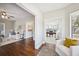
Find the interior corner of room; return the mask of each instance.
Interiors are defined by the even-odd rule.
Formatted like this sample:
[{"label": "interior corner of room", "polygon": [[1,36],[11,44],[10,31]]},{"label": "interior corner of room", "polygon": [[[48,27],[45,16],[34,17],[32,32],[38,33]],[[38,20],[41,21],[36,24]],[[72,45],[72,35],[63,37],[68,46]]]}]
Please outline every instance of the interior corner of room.
[{"label": "interior corner of room", "polygon": [[[34,16],[20,7],[16,4],[14,3],[11,4],[7,3],[2,3],[4,4],[0,4],[0,42],[3,42],[1,43],[0,44],[1,45],[9,44],[10,43],[6,41],[15,42],[21,39],[26,39],[34,36],[35,28],[35,24],[34,26],[35,19],[34,21],[35,17],[36,16]],[[6,16],[4,15],[7,14],[5,15],[9,18],[3,18],[2,15]],[[5,13],[5,14],[3,13],[4,11]],[[18,13],[17,11],[18,9]]]}]

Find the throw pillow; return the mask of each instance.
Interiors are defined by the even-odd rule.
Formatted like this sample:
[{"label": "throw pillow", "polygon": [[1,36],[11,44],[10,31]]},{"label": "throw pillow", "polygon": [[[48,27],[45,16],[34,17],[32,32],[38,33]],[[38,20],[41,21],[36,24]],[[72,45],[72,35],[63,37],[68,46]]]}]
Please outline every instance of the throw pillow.
[{"label": "throw pillow", "polygon": [[65,46],[69,48],[70,46],[74,46],[78,44],[78,41],[75,39],[69,38],[65,38],[64,45]]},{"label": "throw pillow", "polygon": [[69,48],[71,44],[71,39],[67,38],[65,38],[64,45],[65,46]]}]

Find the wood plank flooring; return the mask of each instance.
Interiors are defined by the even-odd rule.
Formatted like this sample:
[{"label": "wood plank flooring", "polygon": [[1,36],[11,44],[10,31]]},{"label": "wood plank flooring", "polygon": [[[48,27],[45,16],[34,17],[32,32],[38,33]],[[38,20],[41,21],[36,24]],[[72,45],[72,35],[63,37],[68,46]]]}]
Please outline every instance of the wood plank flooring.
[{"label": "wood plank flooring", "polygon": [[3,46],[0,47],[0,56],[33,56],[37,55],[38,51],[36,49],[35,51],[34,45],[35,47],[33,39],[31,38],[27,39],[26,39],[13,43]]}]

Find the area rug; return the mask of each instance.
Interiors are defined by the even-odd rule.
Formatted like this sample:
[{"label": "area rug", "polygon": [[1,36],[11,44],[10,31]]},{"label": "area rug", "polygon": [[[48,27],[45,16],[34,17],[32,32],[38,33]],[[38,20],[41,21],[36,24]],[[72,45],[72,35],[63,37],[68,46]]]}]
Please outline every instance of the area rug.
[{"label": "area rug", "polygon": [[53,44],[46,43],[46,45],[42,47],[37,56],[58,56],[58,55],[55,51],[55,45]]}]

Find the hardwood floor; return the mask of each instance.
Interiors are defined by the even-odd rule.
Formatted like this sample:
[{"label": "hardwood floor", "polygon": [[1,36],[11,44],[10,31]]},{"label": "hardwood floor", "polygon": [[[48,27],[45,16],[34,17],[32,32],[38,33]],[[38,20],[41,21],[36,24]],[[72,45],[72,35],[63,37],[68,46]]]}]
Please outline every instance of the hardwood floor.
[{"label": "hardwood floor", "polygon": [[0,47],[0,56],[33,56],[37,55],[38,51],[39,50],[35,50],[34,45],[35,47],[34,42],[32,38],[27,39],[25,41],[25,39],[14,43],[3,46]]}]

